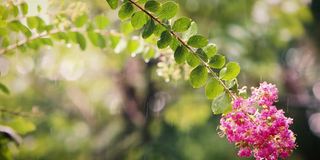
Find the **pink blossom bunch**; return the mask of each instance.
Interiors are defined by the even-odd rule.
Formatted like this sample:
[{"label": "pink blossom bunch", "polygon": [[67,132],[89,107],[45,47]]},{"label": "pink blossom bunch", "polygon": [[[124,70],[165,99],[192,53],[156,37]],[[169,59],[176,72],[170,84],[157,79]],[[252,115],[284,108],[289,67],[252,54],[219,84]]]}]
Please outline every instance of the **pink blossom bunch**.
[{"label": "pink blossom bunch", "polygon": [[278,90],[274,85],[264,82],[261,83],[259,88],[253,88],[251,97],[244,99],[240,97],[233,101],[233,109],[230,113],[223,115],[220,121],[220,129],[223,135],[226,135],[228,141],[236,144],[239,149],[238,156],[243,157],[249,157],[253,155],[257,160],[276,160],[279,158],[283,159],[288,157],[296,146],[295,141],[295,134],[288,128],[292,123],[292,119],[284,116],[284,110],[279,110],[274,106],[274,102],[278,100]]}]

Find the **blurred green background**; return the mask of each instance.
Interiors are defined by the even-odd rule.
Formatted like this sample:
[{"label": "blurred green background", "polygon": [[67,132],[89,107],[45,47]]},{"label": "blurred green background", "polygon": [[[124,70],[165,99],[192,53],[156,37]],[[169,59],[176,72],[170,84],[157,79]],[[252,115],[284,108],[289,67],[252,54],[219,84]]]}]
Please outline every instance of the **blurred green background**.
[{"label": "blurred green background", "polygon": [[[13,123],[28,127],[27,121],[34,123],[35,130],[23,136],[23,143],[19,147],[10,142],[9,149],[16,160],[55,160],[60,159],[91,160],[121,160],[125,159],[164,160],[176,159],[189,160],[226,160],[237,159],[235,146],[218,136],[219,117],[212,114],[209,101],[205,98],[203,89],[194,90],[183,78],[183,73],[176,73],[169,62],[161,59],[152,60],[147,63],[139,56],[132,57],[125,51],[116,54],[112,49],[98,49],[92,46],[85,51],[81,51],[78,46],[57,43],[52,47],[44,47],[37,51],[21,52],[0,57],[1,69],[1,81],[10,88],[11,95],[0,94],[0,108],[29,113],[26,117],[17,117],[4,112],[0,114],[2,124]],[[287,116],[294,118],[293,130],[297,135],[298,147],[289,159],[314,160],[320,159],[320,68],[319,64],[320,34],[320,1],[315,0],[179,0],[180,8],[180,16],[188,16],[198,23],[200,33],[206,36],[219,47],[219,53],[225,54],[229,59],[240,63],[242,70],[239,80],[240,86],[257,86],[259,82],[266,81],[276,84],[280,90],[280,99],[277,106],[285,110]],[[110,9],[104,0],[67,0],[63,1],[27,0],[31,7],[41,3],[43,10],[53,13],[60,11],[58,5],[83,2],[83,6],[91,16],[103,14],[110,18],[111,23],[110,30],[119,30],[120,22],[117,17],[117,12]],[[167,77],[162,75],[170,75],[170,81],[166,82]]]}]

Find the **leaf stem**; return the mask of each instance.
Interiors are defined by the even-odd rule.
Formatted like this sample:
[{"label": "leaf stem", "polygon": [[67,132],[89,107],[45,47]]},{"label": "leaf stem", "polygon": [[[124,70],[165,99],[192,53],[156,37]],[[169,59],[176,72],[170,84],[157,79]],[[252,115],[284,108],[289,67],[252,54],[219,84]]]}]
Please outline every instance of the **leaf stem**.
[{"label": "leaf stem", "polygon": [[[213,78],[217,79],[222,86],[223,86],[225,91],[230,95],[232,99],[236,99],[236,96],[230,91],[226,85],[218,76],[212,69],[207,62],[204,61],[196,52],[196,51],[184,41],[183,42],[182,38],[177,35],[178,34],[173,31],[174,30],[168,29],[172,36],[173,36],[185,47],[200,60],[203,65],[208,69],[210,73],[213,77]],[[161,25],[166,28],[168,28],[163,22],[146,10],[141,6],[139,4],[132,0],[127,0],[131,3],[145,13],[152,19]]]},{"label": "leaf stem", "polygon": [[56,29],[54,30],[53,30],[49,32],[43,32],[39,34],[33,36],[29,38],[24,39],[8,46],[5,48],[0,50],[0,55],[1,55],[7,52],[8,51],[13,50],[19,47],[24,45],[25,44],[34,40],[48,36],[52,34],[59,33],[57,32],[62,32],[62,30]]},{"label": "leaf stem", "polygon": [[9,114],[14,116],[23,117],[32,117],[33,115],[32,116],[33,113],[20,112],[7,110],[7,109],[0,108],[0,113],[4,113]]},{"label": "leaf stem", "polygon": [[[61,32],[65,32],[69,31],[74,32],[83,32],[87,31],[83,29],[82,31],[81,29],[74,27],[66,29],[54,29],[48,32],[48,31],[37,34],[29,38],[26,38],[22,40],[10,45],[3,49],[0,49],[0,55],[4,54],[9,51],[12,50],[13,50],[28,43],[29,42],[52,35]],[[96,28],[95,32],[103,34],[112,34],[108,31],[98,30]],[[114,34],[116,34],[115,32]]]}]

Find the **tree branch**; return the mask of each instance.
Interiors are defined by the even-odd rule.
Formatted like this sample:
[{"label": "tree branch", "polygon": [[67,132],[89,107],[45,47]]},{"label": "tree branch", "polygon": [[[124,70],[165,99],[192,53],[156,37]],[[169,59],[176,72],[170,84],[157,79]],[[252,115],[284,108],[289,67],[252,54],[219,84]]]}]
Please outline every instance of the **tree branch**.
[{"label": "tree branch", "polygon": [[26,44],[27,43],[37,39],[41,38],[57,33],[64,31],[62,30],[56,29],[54,30],[53,30],[49,32],[43,32],[39,34],[33,36],[29,38],[27,38],[17,42],[17,43],[9,45],[9,46],[5,48],[0,50],[0,55],[4,54],[9,51],[12,50],[16,49],[17,48]]},{"label": "tree branch", "polygon": [[[236,99],[236,95],[233,94],[225,84],[218,76],[209,65],[209,64],[202,59],[191,46],[190,46],[179,37],[173,30],[169,29],[167,29],[171,34],[173,36],[185,47],[194,55],[199,59],[204,66],[208,69],[210,73],[213,77],[214,78],[219,81],[219,83],[223,86],[225,91],[230,95],[232,99]],[[164,27],[167,28],[167,26],[156,17],[142,7],[137,3],[132,0],[129,0],[130,4],[131,3],[145,13],[152,19]]]},{"label": "tree branch", "polygon": [[9,114],[14,116],[23,117],[32,117],[31,113],[22,112],[12,111],[5,109],[0,108],[0,113],[4,113]]}]

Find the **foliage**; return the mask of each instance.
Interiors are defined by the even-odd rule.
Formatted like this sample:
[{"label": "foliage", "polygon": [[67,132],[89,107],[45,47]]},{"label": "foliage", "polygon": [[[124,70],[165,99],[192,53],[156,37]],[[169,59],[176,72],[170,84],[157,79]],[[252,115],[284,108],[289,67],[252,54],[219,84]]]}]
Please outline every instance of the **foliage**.
[{"label": "foliage", "polygon": [[[195,88],[200,88],[207,84],[208,78],[208,71],[211,76],[219,82],[218,86],[223,87],[225,93],[221,93],[221,96],[228,93],[226,99],[233,98],[237,93],[237,89],[231,91],[232,85],[228,88],[226,84],[236,79],[240,71],[240,66],[234,62],[228,62],[224,68],[225,60],[222,56],[217,57],[213,57],[216,53],[216,45],[209,43],[208,39],[192,30],[191,22],[196,25],[191,19],[184,17],[178,19],[170,23],[172,18],[177,14],[178,6],[174,1],[168,1],[162,4],[154,1],[148,1],[145,3],[128,0],[129,1],[121,5],[118,16],[121,18],[126,18],[132,15],[131,20],[131,24],[135,29],[139,29],[145,26],[142,30],[142,37],[149,37],[149,35],[156,31],[151,27],[154,26],[154,21],[165,29],[161,34],[157,43],[158,49],[165,49],[170,46],[174,53],[175,60],[179,64],[183,64],[187,55],[190,67],[194,68],[190,74],[190,83]],[[223,103],[218,103],[224,107],[229,107]],[[135,11],[132,6],[134,6],[139,10]],[[111,5],[112,10],[116,8]],[[210,67],[215,66],[215,70]],[[211,97],[211,94],[206,96]],[[216,101],[213,101],[214,106]],[[146,33],[148,36],[144,36]]]},{"label": "foliage", "polygon": [[[1,3],[0,38],[0,55],[12,55],[13,51],[24,53],[38,51],[51,46],[58,46],[62,44],[68,47],[72,44],[76,44],[78,48],[84,52],[95,47],[102,52],[113,51],[117,53],[127,53],[133,56],[140,54],[149,65],[153,64],[152,58],[158,60],[157,73],[168,81],[172,79],[176,80],[182,77],[186,77],[193,88],[204,88],[206,97],[212,101],[211,108],[214,114],[228,114],[231,110],[231,102],[240,95],[238,87],[238,76],[240,72],[240,65],[232,60],[237,58],[229,58],[229,53],[221,54],[224,46],[218,48],[214,41],[203,36],[198,32],[198,24],[188,17],[176,17],[180,7],[176,2],[170,1],[162,2],[151,0],[142,0],[136,1],[128,0],[121,2],[117,0],[106,0],[112,9],[117,9],[121,23],[115,22],[112,16],[108,14],[96,14],[82,10],[82,3],[77,3],[76,8],[68,12],[50,14],[44,13],[39,5],[37,15],[33,15],[28,4],[24,2],[20,3],[7,2]],[[188,101],[191,96],[184,100],[179,98],[176,108],[172,107],[165,111],[164,122],[157,120],[152,121],[153,125],[149,128],[151,135],[154,139],[165,140],[162,130],[171,131],[171,126],[162,125],[166,123],[171,124],[182,132],[188,132],[194,127],[204,125],[209,116],[207,109],[202,108],[196,111],[191,104],[196,106],[200,103],[193,103]],[[75,141],[79,141],[78,145],[74,150],[90,148],[90,141],[81,139],[86,135],[91,135],[86,132],[86,125],[76,120],[65,121],[70,115],[53,110],[48,110],[56,116],[42,122],[39,126],[49,131],[45,124],[50,124],[51,130],[62,133],[68,137],[78,133],[74,131],[79,128],[85,130],[80,136],[71,138],[71,142],[62,146],[60,150],[54,147],[57,143],[46,146],[47,137],[40,134],[36,150],[38,151],[37,156],[43,157],[52,151],[52,160],[60,153],[65,153],[64,148],[69,148]],[[21,135],[28,135],[36,129],[36,124],[26,118],[22,118],[18,115],[6,119],[2,124],[13,129]],[[195,159],[191,153],[197,153],[201,157],[199,149],[204,147],[187,138],[177,136],[178,144],[183,153],[177,152],[176,158],[188,159],[184,155],[189,155],[189,159]],[[122,139],[115,136],[130,133],[123,128],[123,119],[115,125],[108,124],[114,133],[110,133],[110,139]],[[130,150],[127,159],[137,159],[143,155],[152,159],[160,158],[153,152],[146,154],[140,149]],[[7,146],[10,139],[1,138],[2,156],[10,159],[10,153]],[[127,54],[123,54],[117,58],[113,57],[108,62],[109,66],[122,64]],[[139,146],[137,141],[140,137],[133,133],[129,136],[124,136],[126,141]],[[6,94],[10,94],[10,89],[0,82],[0,90]],[[132,80],[128,83],[141,87],[142,85],[132,81],[140,81],[131,76]],[[126,147],[126,143],[119,143],[112,151],[116,152],[117,148]],[[188,142],[193,148],[193,152],[187,152],[190,148],[181,146]],[[53,135],[52,140],[61,141],[61,135]],[[89,60],[90,55],[71,56],[76,59],[85,57]],[[24,148],[21,156],[31,157]],[[207,139],[193,137],[194,141],[199,139],[203,144]],[[108,121],[115,122],[119,120],[110,121],[114,116],[108,114]],[[82,151],[86,160],[89,151]],[[173,144],[177,141],[168,140],[168,144]],[[9,111],[8,115],[15,115],[16,112]],[[131,36],[139,32],[142,36]],[[61,85],[60,95],[65,88]],[[110,28],[120,28],[116,31]],[[93,83],[89,90],[95,87]],[[62,101],[57,104],[63,106]],[[162,144],[156,142],[154,146]],[[97,145],[96,148],[105,147]],[[210,155],[210,150],[205,154]],[[37,91],[38,94],[45,91]],[[132,123],[137,124],[136,119]],[[239,63],[245,66],[246,63]],[[199,31],[203,32],[202,27]],[[95,132],[99,133],[98,128]]]}]

